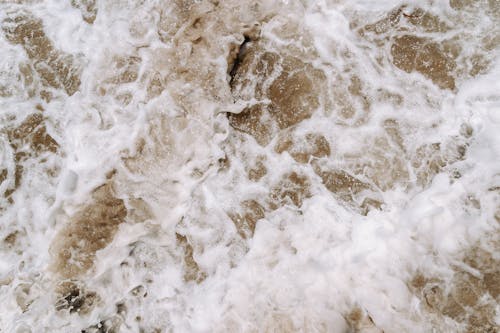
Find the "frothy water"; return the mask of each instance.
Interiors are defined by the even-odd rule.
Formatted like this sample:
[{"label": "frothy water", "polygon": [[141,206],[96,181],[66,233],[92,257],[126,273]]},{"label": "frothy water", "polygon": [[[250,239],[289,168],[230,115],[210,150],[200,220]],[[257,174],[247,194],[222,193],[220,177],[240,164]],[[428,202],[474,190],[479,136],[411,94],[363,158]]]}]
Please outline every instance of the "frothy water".
[{"label": "frothy water", "polygon": [[497,0],[467,1],[233,1],[36,0],[1,2],[0,8],[0,332],[495,332],[500,324],[500,63],[500,4]]}]

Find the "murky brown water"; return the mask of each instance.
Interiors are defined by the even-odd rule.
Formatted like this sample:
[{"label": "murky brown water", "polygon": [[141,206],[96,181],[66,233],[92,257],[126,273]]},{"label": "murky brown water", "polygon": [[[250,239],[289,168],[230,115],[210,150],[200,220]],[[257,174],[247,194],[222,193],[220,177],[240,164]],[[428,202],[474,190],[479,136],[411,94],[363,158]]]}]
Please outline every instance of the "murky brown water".
[{"label": "murky brown water", "polygon": [[[8,316],[0,322],[8,331],[157,332],[177,331],[268,332],[391,332],[428,331],[497,332],[499,291],[498,190],[495,186],[494,143],[482,130],[493,125],[497,97],[467,88],[495,71],[498,59],[500,4],[496,1],[454,1],[416,6],[328,2],[316,4],[298,1],[289,3],[194,1],[123,3],[73,0],[66,6],[53,4],[54,15],[45,5],[1,4],[1,41],[6,48],[5,74],[0,75],[1,120],[0,211],[5,213],[0,235],[8,269],[0,277]],[[66,11],[69,19],[55,18]]]}]

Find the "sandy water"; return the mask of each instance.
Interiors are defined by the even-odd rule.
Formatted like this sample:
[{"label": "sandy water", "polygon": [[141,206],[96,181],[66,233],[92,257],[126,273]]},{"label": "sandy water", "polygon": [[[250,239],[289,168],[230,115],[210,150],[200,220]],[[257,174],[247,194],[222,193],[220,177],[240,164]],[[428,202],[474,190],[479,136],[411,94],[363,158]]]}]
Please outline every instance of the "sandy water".
[{"label": "sandy water", "polygon": [[215,1],[35,0],[0,2],[0,332],[497,332],[500,324],[500,51],[500,4],[499,0],[465,1]]}]

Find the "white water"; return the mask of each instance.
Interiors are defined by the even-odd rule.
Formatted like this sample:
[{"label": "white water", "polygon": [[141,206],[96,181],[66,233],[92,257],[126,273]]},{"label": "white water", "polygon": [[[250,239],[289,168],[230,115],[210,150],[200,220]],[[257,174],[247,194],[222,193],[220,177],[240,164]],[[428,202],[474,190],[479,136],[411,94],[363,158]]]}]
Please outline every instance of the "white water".
[{"label": "white water", "polygon": [[[476,1],[454,9],[447,1],[405,2],[404,14],[418,7],[438,17],[448,28],[437,31],[413,24],[403,15],[398,26],[381,33],[359,33],[362,27],[383,19],[403,2],[397,1],[222,1],[217,5],[209,1],[96,1],[97,15],[92,25],[82,19],[82,11],[67,1],[8,1],[0,4],[0,108],[0,171],[7,170],[0,188],[0,276],[0,332],[96,332],[101,322],[100,332],[402,332],[459,331],[474,323],[429,310],[409,284],[418,271],[450,285],[454,275],[465,270],[482,277],[463,258],[477,246],[493,254],[493,265],[499,262],[500,112],[499,1]],[[255,22],[260,28],[259,48],[299,59],[323,73],[325,79],[312,82],[318,102],[311,117],[286,130],[274,129],[269,144],[262,146],[251,136],[231,128],[226,112],[240,113],[249,100],[231,95],[227,58],[232,44],[238,46]],[[54,265],[62,232],[112,170],[116,170],[111,180],[116,198],[122,199],[128,213],[107,244],[96,253],[91,267],[71,276]],[[58,52],[73,56],[72,65],[82,81],[74,94],[46,83],[39,71],[32,71],[32,83],[21,73],[22,64],[36,65],[48,61],[31,57],[24,47],[5,37],[9,20],[22,11],[42,20],[44,33]],[[459,50],[451,74],[455,88],[442,87],[420,71],[406,72],[394,65],[391,47],[397,37],[407,34],[442,43],[449,41]],[[314,132],[326,138],[332,153],[318,160],[323,167],[346,171],[369,186],[367,190],[351,201],[329,191],[311,163],[300,163],[287,152],[277,153],[274,147],[287,130],[298,138]],[[59,145],[55,152],[45,148],[16,162],[16,152],[33,150],[27,137],[14,144],[11,132],[33,113],[42,113],[46,131]],[[99,296],[86,314],[56,309],[59,284],[70,278]],[[306,177],[311,186],[299,206],[289,201],[272,206],[273,190],[290,171]],[[229,215],[246,200],[256,200],[263,208],[265,216],[257,222],[253,237],[242,238]],[[193,252],[193,258],[205,278],[186,280],[185,244],[176,234],[184,236]],[[267,173],[257,181],[249,179],[247,172],[258,156],[263,156]],[[499,299],[485,293],[481,301],[495,311],[488,319],[500,326]],[[360,215],[360,207],[365,196],[381,202],[381,207]],[[350,322],[349,313],[357,307],[368,317],[356,327]],[[425,163],[439,157],[447,162],[434,173]],[[351,93],[350,82],[354,76],[360,79],[362,93]],[[397,123],[397,135],[383,128],[387,118]],[[15,186],[16,164],[24,165],[19,185]],[[472,73],[479,59],[487,64],[481,71]],[[353,115],[342,114],[343,106],[352,105]],[[117,78],[128,65],[132,76]],[[230,161],[226,169],[219,167],[224,156]],[[457,157],[457,147],[465,147],[465,156]],[[43,91],[51,91],[52,99],[43,98]],[[439,142],[439,153],[428,147]],[[8,200],[6,190],[17,187]]]}]

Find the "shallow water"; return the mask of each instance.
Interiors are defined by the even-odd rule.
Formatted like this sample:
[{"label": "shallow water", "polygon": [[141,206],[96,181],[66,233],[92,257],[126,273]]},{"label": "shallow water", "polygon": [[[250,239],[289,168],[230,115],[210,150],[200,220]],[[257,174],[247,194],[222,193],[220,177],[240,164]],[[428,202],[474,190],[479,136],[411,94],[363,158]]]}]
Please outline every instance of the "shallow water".
[{"label": "shallow water", "polygon": [[500,2],[493,0],[461,1],[215,1],[35,0],[0,2],[0,332],[496,332],[500,324],[500,69]]}]

